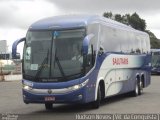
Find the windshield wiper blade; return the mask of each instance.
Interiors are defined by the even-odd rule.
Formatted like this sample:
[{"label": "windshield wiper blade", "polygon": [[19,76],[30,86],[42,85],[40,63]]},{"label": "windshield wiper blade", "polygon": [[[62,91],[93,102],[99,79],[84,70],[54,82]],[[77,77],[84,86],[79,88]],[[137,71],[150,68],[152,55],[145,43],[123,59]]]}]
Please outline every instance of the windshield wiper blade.
[{"label": "windshield wiper blade", "polygon": [[34,80],[36,81],[36,80],[39,76],[41,73],[41,72],[44,68],[44,64],[48,63],[49,50],[48,48],[47,55],[42,62],[41,65],[38,70],[35,76]]},{"label": "windshield wiper blade", "polygon": [[57,50],[56,48],[55,55],[55,61],[56,61],[61,74],[65,80],[66,78],[67,80],[67,78],[61,65],[59,59],[56,54],[57,54]]}]

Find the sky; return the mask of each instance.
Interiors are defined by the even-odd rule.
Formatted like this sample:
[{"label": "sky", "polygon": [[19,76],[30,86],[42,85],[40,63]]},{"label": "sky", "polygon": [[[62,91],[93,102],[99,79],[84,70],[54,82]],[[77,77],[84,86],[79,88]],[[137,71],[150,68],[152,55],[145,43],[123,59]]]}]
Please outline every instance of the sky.
[{"label": "sky", "polygon": [[[28,28],[31,24],[40,19],[53,16],[73,14],[94,14],[102,16],[104,12],[108,12],[110,11],[113,13],[125,14],[127,13],[131,14],[135,12],[139,14],[140,17],[146,20],[147,25],[147,29],[151,30],[156,36],[158,38],[160,38],[160,1],[158,0],[0,0],[0,40],[7,40],[8,44],[8,48],[10,52],[11,51],[11,47],[13,42],[16,40],[25,36]],[[18,47],[18,52],[22,53],[23,49],[23,43],[21,43]]]}]

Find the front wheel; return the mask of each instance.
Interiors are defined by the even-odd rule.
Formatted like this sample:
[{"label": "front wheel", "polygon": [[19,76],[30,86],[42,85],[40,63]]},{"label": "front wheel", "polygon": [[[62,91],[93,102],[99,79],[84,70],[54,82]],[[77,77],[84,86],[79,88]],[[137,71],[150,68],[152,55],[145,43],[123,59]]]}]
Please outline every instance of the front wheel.
[{"label": "front wheel", "polygon": [[101,93],[100,84],[98,87],[97,96],[97,100],[92,103],[92,107],[96,109],[98,109],[100,105],[101,99]]},{"label": "front wheel", "polygon": [[51,103],[45,103],[45,106],[46,110],[51,110],[53,108],[53,104]]}]

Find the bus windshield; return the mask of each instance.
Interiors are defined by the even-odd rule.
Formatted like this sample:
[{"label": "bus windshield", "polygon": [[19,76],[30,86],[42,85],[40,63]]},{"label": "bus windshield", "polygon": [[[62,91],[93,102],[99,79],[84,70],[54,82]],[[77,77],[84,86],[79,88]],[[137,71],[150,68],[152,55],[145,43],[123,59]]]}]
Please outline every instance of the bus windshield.
[{"label": "bus windshield", "polygon": [[152,55],[152,65],[153,69],[155,67],[160,67],[160,52],[153,52]]},{"label": "bus windshield", "polygon": [[84,72],[83,64],[82,43],[85,36],[85,29],[76,29],[72,30],[68,30],[50,31],[30,31],[27,33],[25,46],[24,48],[23,73],[24,78],[27,79],[37,81],[53,81],[57,82],[71,80],[82,76]]}]

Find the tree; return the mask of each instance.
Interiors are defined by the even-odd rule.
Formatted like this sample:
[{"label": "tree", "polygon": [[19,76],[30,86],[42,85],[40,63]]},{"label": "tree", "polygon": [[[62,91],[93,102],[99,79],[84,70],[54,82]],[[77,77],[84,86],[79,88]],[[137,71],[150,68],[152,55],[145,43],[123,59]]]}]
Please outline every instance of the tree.
[{"label": "tree", "polygon": [[129,25],[138,30],[145,31],[146,27],[146,23],[144,19],[141,19],[137,13],[136,12],[131,15],[129,14],[122,15],[118,14],[112,14],[112,12],[106,12],[102,15],[105,17],[111,19],[113,19],[124,24]]},{"label": "tree", "polygon": [[128,19],[129,25],[130,25],[134,28],[138,30],[145,31],[146,28],[146,24],[145,20],[141,19],[137,13],[133,13]]},{"label": "tree", "polygon": [[151,48],[155,49],[159,49],[160,47],[160,40],[158,40],[154,34],[149,30],[144,31],[148,33],[150,38]]},{"label": "tree", "polygon": [[123,21],[121,22],[124,24],[129,25],[129,22],[130,14],[126,14],[122,16]]},{"label": "tree", "polygon": [[112,16],[112,12],[105,12],[103,15],[104,17],[112,19],[113,15]]},{"label": "tree", "polygon": [[119,22],[123,22],[123,19],[121,15],[120,14],[116,14],[114,19]]}]

